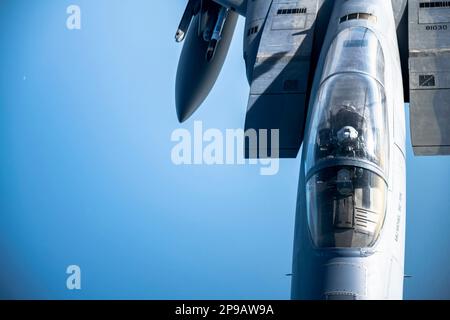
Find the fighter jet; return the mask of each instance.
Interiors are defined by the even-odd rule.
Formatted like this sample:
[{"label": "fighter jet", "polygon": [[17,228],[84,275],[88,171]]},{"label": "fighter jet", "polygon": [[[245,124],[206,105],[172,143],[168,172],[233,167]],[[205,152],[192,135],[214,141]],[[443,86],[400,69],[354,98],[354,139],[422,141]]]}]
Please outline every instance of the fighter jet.
[{"label": "fighter jet", "polygon": [[[246,18],[243,49],[247,76],[250,87],[245,129],[279,130],[279,158],[296,158],[302,146],[294,244],[291,299],[322,300],[346,300],[403,299],[406,205],[405,152],[405,103],[409,103],[412,142],[415,155],[450,155],[450,1],[408,0],[189,0],[176,35],[177,42],[185,41],[181,55],[176,80],[176,110],[180,122],[187,120],[203,102],[212,88],[223,66],[239,15]],[[268,155],[267,150],[256,155]]]}]

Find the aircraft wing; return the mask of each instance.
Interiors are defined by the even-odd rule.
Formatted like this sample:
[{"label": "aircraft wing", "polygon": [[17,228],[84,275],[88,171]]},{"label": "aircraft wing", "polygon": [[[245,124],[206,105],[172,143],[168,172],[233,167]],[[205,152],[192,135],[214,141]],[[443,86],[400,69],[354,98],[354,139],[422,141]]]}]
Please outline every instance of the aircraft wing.
[{"label": "aircraft wing", "polygon": [[416,155],[450,155],[450,1],[410,0],[408,17],[409,25],[409,76],[410,98],[410,123],[413,148]]},{"label": "aircraft wing", "polygon": [[[317,23],[319,11],[323,4],[324,0],[273,0],[268,11],[264,8],[257,8],[270,5],[269,1],[254,5],[254,10],[260,11],[264,15],[259,15],[252,12],[247,13],[247,26],[248,31],[245,35],[245,57],[250,85],[250,92],[245,126],[246,130],[279,130],[279,158],[296,158],[303,140],[304,128],[308,102],[311,76],[310,71],[313,70],[314,58],[319,56],[319,49],[313,46],[322,43],[317,38],[317,25],[327,25]],[[246,145],[246,156],[250,158],[263,158],[269,155],[265,150]]]}]

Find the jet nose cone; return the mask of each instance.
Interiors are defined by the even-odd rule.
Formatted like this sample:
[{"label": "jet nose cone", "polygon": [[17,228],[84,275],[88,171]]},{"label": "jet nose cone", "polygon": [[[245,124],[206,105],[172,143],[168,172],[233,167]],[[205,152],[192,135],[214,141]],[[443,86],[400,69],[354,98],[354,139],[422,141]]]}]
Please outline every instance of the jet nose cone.
[{"label": "jet nose cone", "polygon": [[189,119],[191,117],[195,110],[195,108],[189,107],[190,106],[182,103],[177,103],[176,105],[176,109],[177,117],[179,122],[182,123]]},{"label": "jet nose cone", "polygon": [[177,82],[176,95],[176,111],[179,122],[182,123],[189,119],[193,114],[199,107],[202,101],[198,96],[197,88],[187,86],[185,81]]},{"label": "jet nose cone", "polygon": [[189,118],[186,115],[179,111],[178,107],[177,109],[177,117],[180,124],[186,121]]}]

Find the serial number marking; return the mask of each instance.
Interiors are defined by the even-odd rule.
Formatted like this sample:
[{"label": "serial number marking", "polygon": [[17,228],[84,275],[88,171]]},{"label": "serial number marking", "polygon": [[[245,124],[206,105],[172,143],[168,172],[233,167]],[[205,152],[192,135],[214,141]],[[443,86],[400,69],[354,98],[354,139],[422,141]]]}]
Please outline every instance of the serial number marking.
[{"label": "serial number marking", "polygon": [[444,31],[448,30],[448,25],[428,25],[425,27],[427,31]]}]

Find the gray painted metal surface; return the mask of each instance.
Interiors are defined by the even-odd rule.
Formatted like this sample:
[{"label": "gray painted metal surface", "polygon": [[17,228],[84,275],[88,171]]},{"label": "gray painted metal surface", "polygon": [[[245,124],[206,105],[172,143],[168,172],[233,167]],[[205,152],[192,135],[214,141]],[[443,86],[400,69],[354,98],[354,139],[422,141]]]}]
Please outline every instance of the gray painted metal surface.
[{"label": "gray painted metal surface", "polygon": [[450,6],[432,6],[435,1],[410,0],[409,5],[409,54],[410,90],[411,134],[414,151],[416,155],[450,155]]},{"label": "gray painted metal surface", "polygon": [[[306,111],[308,86],[314,35],[315,22],[319,6],[319,0],[274,0],[271,6],[263,28],[260,42],[250,80],[251,86],[245,126],[245,130],[279,129],[280,158],[297,156],[302,141]],[[246,154],[251,155],[257,154],[257,150],[250,150],[247,145]],[[264,150],[259,150],[259,158],[263,154],[269,154]],[[246,36],[252,36],[250,31]]]},{"label": "gray painted metal surface", "polygon": [[[405,218],[404,202],[405,198],[405,159],[403,153],[405,122],[402,76],[398,44],[396,37],[397,21],[390,1],[365,1],[350,0],[341,2],[336,1],[319,61],[316,70],[307,117],[298,195],[293,260],[292,299],[329,299],[336,300],[359,299],[401,299],[403,287],[404,236]],[[365,162],[357,157],[339,154],[338,150],[349,150],[361,155],[367,154],[364,147],[351,146],[341,149],[338,140],[333,138],[337,131],[320,131],[315,119],[322,108],[329,108],[330,115],[341,109],[346,110],[347,116],[330,120],[337,128],[349,126],[356,130],[355,123],[367,123],[357,130],[357,137],[362,134],[364,141],[371,140],[365,128],[370,119],[368,112],[354,112],[361,108],[362,101],[359,97],[364,96],[364,86],[350,85],[355,79],[378,83],[381,87],[379,97],[372,89],[375,105],[365,98],[365,110],[374,108],[388,119],[384,130],[380,122],[372,131],[387,139],[381,143],[388,157],[381,170],[369,169],[372,173],[370,181],[380,181],[385,176],[386,189],[382,188],[383,183],[368,185],[357,176],[365,170]],[[359,202],[358,194],[363,194],[361,202],[376,206],[369,211],[377,216],[385,212],[381,230],[377,233],[375,228],[368,234],[377,241],[360,242],[364,231],[358,231],[359,209],[351,205]],[[320,156],[316,165],[308,159],[315,158],[324,152],[326,161],[334,161],[335,165],[327,163],[327,169],[322,170]],[[323,137],[331,136],[330,142],[322,144]],[[346,166],[340,164],[349,161],[347,156],[355,162]],[[340,94],[335,88],[347,88]],[[354,232],[342,239],[343,233]],[[369,225],[360,224],[363,229]],[[381,207],[386,200],[386,208]],[[346,201],[349,197],[354,200]]]}]

